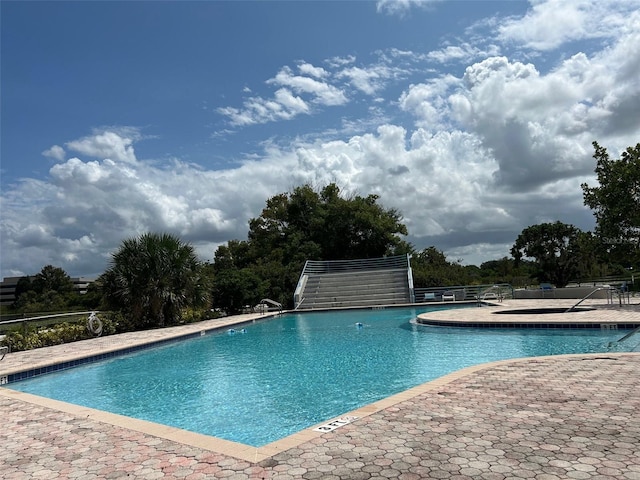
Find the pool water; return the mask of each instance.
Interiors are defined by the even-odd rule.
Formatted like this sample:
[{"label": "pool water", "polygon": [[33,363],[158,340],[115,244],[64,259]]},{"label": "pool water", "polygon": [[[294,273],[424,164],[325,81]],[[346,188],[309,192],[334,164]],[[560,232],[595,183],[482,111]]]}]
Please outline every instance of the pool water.
[{"label": "pool water", "polygon": [[211,332],[204,336],[10,384],[9,388],[89,407],[173,426],[254,446],[261,446],[313,425],[467,366],[508,358],[571,353],[605,352],[623,333],[613,330],[585,329],[512,329],[428,327],[410,323],[420,313],[430,311],[432,307],[290,314],[241,326],[234,334],[223,331]]}]

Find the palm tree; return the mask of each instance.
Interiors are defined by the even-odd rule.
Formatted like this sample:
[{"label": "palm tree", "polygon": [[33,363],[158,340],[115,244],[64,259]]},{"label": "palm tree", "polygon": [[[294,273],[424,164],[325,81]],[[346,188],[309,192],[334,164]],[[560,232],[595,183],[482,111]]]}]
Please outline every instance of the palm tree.
[{"label": "palm tree", "polygon": [[130,316],[135,326],[140,327],[156,325],[160,326],[178,321],[184,308],[204,306],[208,299],[208,286],[202,267],[192,246],[169,234],[146,233],[138,237],[124,240],[118,251],[112,255],[111,266],[103,275],[102,280],[105,297],[110,307],[121,310]]}]

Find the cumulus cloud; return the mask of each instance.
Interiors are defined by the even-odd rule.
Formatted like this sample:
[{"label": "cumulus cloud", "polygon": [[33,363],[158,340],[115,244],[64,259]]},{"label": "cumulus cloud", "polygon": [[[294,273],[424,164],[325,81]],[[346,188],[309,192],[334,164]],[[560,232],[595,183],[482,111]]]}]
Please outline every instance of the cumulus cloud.
[{"label": "cumulus cloud", "polygon": [[309,63],[301,63],[298,67],[300,73],[317,78],[326,78],[329,74],[325,69],[321,67],[317,67]]},{"label": "cumulus cloud", "polygon": [[254,97],[245,101],[243,109],[239,109],[231,107],[219,108],[219,112],[229,118],[232,125],[237,126],[243,126],[271,122],[271,121],[288,120],[294,118],[297,114],[309,112],[309,108],[307,104],[302,98],[294,96],[288,89],[280,89],[274,93],[274,99],[265,99],[258,97]]},{"label": "cumulus cloud", "polygon": [[128,134],[123,135],[117,132],[111,131],[97,132],[92,135],[66,143],[66,147],[70,150],[85,155],[96,158],[107,158],[117,161],[130,163],[134,163],[136,159],[133,147],[133,142],[138,138],[138,132],[134,130],[129,129]]},{"label": "cumulus cloud", "polygon": [[[461,152],[481,152],[476,139],[463,133],[433,135],[420,129],[412,133],[397,125],[382,125],[373,133],[352,137],[347,140],[299,142],[284,150],[269,144],[260,160],[247,160],[239,168],[217,171],[207,171],[179,161],[164,166],[138,159],[124,163],[110,159],[86,160],[76,157],[52,166],[48,182],[26,181],[5,195],[10,207],[2,216],[3,248],[14,253],[3,257],[3,272],[32,273],[40,269],[43,261],[57,265],[70,272],[99,273],[106,267],[109,255],[123,239],[147,231],[169,231],[194,244],[204,259],[212,259],[216,246],[233,238],[246,238],[247,219],[257,216],[270,196],[290,189],[292,185],[337,183],[348,192],[378,193],[384,205],[405,212],[407,224],[415,235],[440,235],[451,231],[460,215],[472,217],[476,207],[475,199],[467,198],[452,202],[444,200],[465,191],[477,199],[480,178],[489,179],[496,165],[479,153],[464,156]],[[82,141],[92,144],[90,135]]]},{"label": "cumulus cloud", "polygon": [[449,75],[438,78],[432,80],[427,83],[412,85],[400,96],[399,104],[402,109],[413,114],[416,118],[416,124],[421,127],[437,130],[445,127],[450,112],[447,103],[447,95],[450,89],[461,83],[460,80],[455,77]]},{"label": "cumulus cloud", "polygon": [[514,41],[538,50],[550,50],[570,41],[599,38],[611,38],[616,37],[619,31],[628,25],[625,15],[638,15],[638,2],[623,0],[608,0],[595,2],[588,0],[549,0],[545,1],[535,0],[531,9],[524,17],[510,19],[499,26],[499,38],[504,41]]},{"label": "cumulus cloud", "polygon": [[[66,271],[97,275],[106,268],[109,255],[123,239],[146,231],[171,232],[194,244],[204,259],[211,259],[217,245],[233,238],[245,238],[248,219],[259,214],[266,198],[289,186],[287,181],[271,177],[269,186],[262,185],[263,180],[278,171],[285,179],[291,168],[280,155],[278,164],[248,162],[236,169],[227,171],[207,171],[179,161],[163,166],[126,155],[126,161],[108,159],[86,160],[75,157],[51,167],[49,181],[25,180],[13,189],[3,193],[3,204],[6,208],[1,218],[3,251],[2,266],[4,275],[37,273],[46,263],[62,266]],[[106,137],[111,145],[132,145],[116,132],[104,132],[69,144],[86,146],[103,144]]]},{"label": "cumulus cloud", "polygon": [[43,155],[54,159],[60,161],[64,160],[66,152],[65,152],[64,148],[58,145],[54,145],[51,147],[43,151],[42,154]]},{"label": "cumulus cloud", "polygon": [[633,136],[640,130],[640,119],[636,113],[640,107],[640,87],[633,72],[640,68],[640,52],[631,46],[640,40],[640,24],[636,15],[631,15],[615,43],[589,55],[581,51],[559,62],[555,68],[543,75],[534,64],[511,60],[505,56],[493,56],[468,66],[462,78],[437,77],[427,82],[410,86],[402,95],[399,103],[402,109],[414,115],[416,125],[433,130],[459,128],[477,136],[499,165],[494,174],[494,185],[502,189],[533,192],[551,182],[588,174],[593,171],[590,147],[592,140],[609,141],[609,148],[618,152],[637,141]]},{"label": "cumulus cloud", "polygon": [[458,63],[469,62],[476,59],[499,54],[499,47],[495,45],[488,45],[486,48],[482,49],[475,45],[465,42],[463,42],[458,45],[448,45],[438,50],[433,50],[426,55],[426,58],[432,61],[443,64],[454,62]]}]

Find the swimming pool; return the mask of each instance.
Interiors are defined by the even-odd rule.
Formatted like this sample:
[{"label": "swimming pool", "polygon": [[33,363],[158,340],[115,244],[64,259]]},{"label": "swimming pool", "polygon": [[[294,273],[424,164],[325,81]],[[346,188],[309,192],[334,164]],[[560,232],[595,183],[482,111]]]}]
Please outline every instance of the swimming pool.
[{"label": "swimming pool", "polygon": [[618,331],[591,329],[479,329],[418,326],[410,322],[418,315],[433,308],[392,309],[294,314],[237,327],[236,333],[214,332],[198,338],[177,342],[100,362],[9,384],[9,388],[185,429],[255,446],[261,446],[320,422],[467,366],[501,359],[567,353],[603,352],[622,335]]}]

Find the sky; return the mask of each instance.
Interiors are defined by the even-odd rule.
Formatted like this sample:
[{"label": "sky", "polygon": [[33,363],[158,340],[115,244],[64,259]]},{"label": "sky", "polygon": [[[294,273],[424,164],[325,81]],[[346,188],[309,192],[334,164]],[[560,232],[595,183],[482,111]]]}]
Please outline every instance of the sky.
[{"label": "sky", "polygon": [[593,140],[607,149],[613,159],[640,140],[640,0],[540,0],[522,1],[365,0],[359,1],[27,1],[1,1],[0,277],[33,275],[47,265],[59,266],[71,276],[94,277],[104,272],[122,241],[146,232],[171,233],[194,246],[202,261],[213,261],[216,248],[232,239],[247,240],[248,220],[259,216],[268,198],[308,183],[316,188],[335,182],[346,195],[379,195],[379,205],[399,211],[416,251],[434,245],[452,261],[476,265],[507,256],[520,231],[531,225],[559,220],[589,231],[594,227],[593,213],[583,205],[581,183],[595,186]]}]

